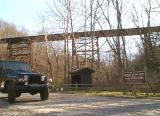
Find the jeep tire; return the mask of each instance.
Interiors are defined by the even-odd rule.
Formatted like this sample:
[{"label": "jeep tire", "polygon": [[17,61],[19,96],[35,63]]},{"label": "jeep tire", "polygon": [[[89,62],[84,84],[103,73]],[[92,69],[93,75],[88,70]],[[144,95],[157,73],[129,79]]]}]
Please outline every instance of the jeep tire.
[{"label": "jeep tire", "polygon": [[8,85],[8,102],[10,103],[14,103],[15,101],[16,93],[15,89],[15,85],[14,82],[9,82]]},{"label": "jeep tire", "polygon": [[41,89],[40,94],[41,101],[42,100],[47,100],[49,95],[48,88],[49,87],[45,86]]}]

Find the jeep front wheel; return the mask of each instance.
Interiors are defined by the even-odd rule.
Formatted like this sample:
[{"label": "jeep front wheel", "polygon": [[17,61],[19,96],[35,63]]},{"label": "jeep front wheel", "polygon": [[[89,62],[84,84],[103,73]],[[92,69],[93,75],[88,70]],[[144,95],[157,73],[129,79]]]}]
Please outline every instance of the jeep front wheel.
[{"label": "jeep front wheel", "polygon": [[16,93],[15,95],[16,91],[15,90],[15,86],[14,82],[9,82],[8,85],[8,102],[10,103],[14,103],[15,101]]},{"label": "jeep front wheel", "polygon": [[16,97],[20,97],[21,95],[21,93],[17,92],[16,95]]},{"label": "jeep front wheel", "polygon": [[48,88],[49,87],[45,86],[41,89],[40,94],[41,100],[47,100],[49,95]]}]

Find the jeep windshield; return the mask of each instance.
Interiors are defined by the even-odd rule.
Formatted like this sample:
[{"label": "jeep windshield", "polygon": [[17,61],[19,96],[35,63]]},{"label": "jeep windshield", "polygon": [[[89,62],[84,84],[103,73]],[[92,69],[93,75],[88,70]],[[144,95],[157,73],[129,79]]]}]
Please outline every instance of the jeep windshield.
[{"label": "jeep windshield", "polygon": [[2,67],[3,71],[18,71],[27,72],[31,72],[30,69],[30,65],[26,63],[22,62],[14,61],[0,61],[0,67]]}]

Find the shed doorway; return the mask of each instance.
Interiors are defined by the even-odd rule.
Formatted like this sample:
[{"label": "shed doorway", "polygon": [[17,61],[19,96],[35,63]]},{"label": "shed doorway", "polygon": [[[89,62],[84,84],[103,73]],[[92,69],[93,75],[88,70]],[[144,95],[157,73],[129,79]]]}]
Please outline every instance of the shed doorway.
[{"label": "shed doorway", "polygon": [[81,83],[82,85],[81,80],[81,76],[79,75],[75,75],[71,77],[72,79],[71,78],[73,86],[77,86],[80,87]]}]

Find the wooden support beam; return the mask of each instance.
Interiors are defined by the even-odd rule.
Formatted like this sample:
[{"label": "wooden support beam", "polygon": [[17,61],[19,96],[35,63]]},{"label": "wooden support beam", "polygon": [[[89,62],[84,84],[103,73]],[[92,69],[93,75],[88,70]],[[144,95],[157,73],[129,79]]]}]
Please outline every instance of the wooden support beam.
[{"label": "wooden support beam", "polygon": [[8,49],[7,47],[8,53],[8,58],[14,60],[24,61],[30,63],[31,65],[31,43],[29,42],[22,42],[18,43],[8,43]]},{"label": "wooden support beam", "polygon": [[[155,32],[160,32],[160,26],[156,26],[152,27],[148,27],[134,28],[120,29],[104,30],[96,31],[94,32],[94,36],[99,38],[102,37],[106,37],[127,36],[139,35]],[[41,42],[45,41],[44,38],[45,35],[38,35],[36,36],[32,36],[18,37],[8,38],[0,39],[0,43],[18,43],[24,41],[22,42],[26,41],[37,42]],[[64,40],[65,36],[65,34],[64,33],[61,33],[57,34],[49,34],[47,35],[48,39],[48,41],[57,41]],[[86,37],[91,37],[92,32],[88,31],[89,32],[74,32],[74,34],[75,38]],[[67,35],[71,35],[71,33],[70,33]]]}]

